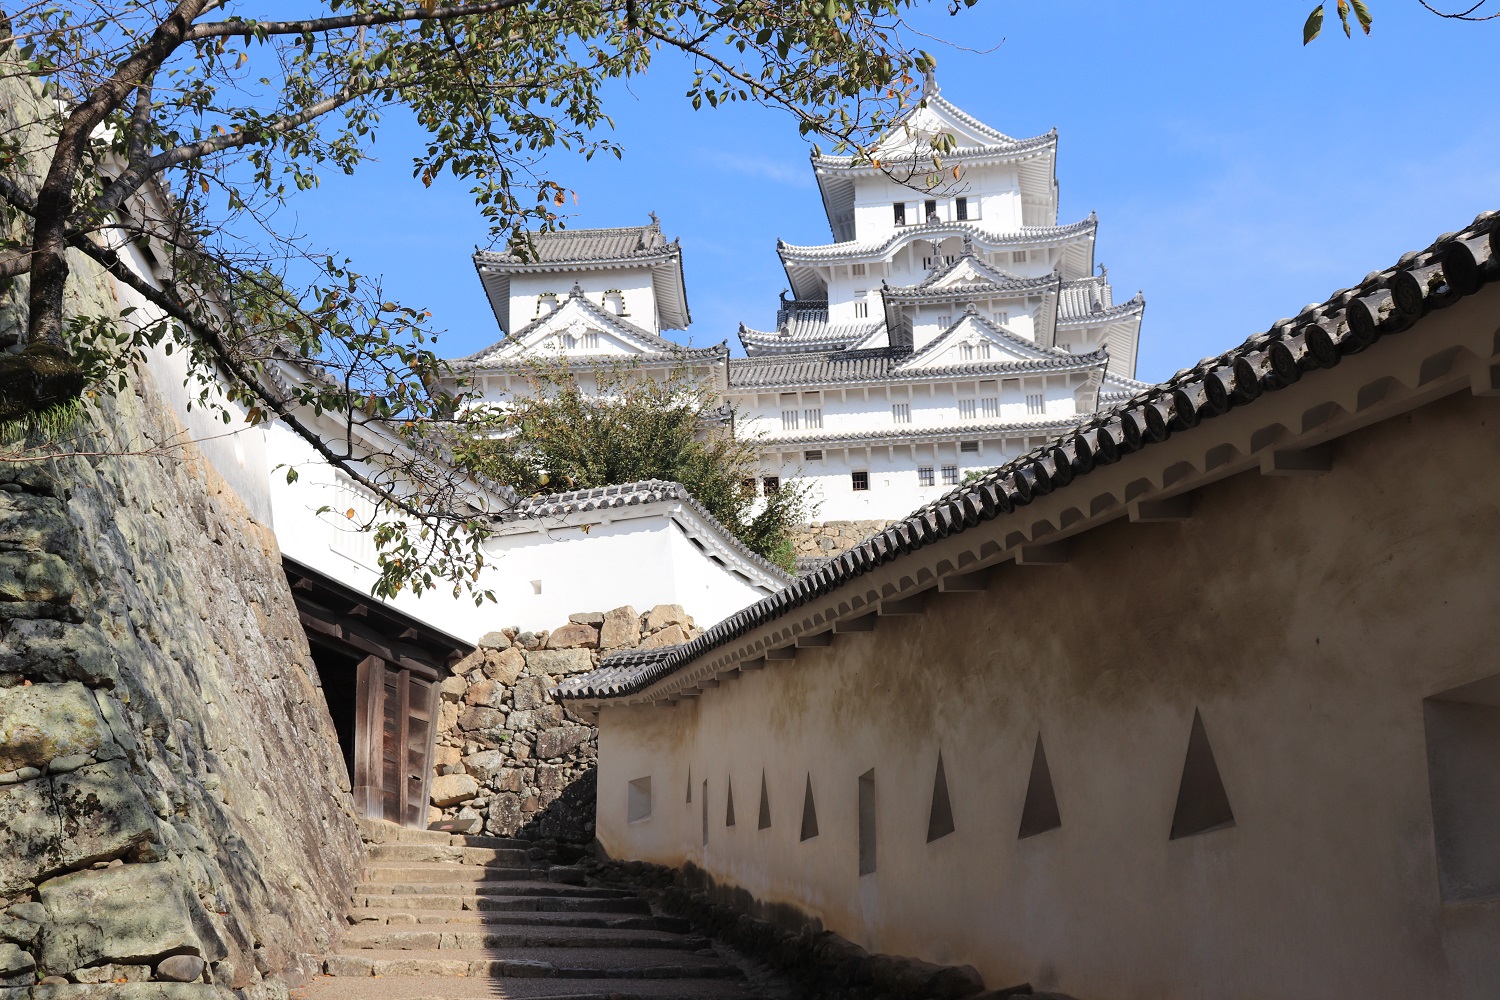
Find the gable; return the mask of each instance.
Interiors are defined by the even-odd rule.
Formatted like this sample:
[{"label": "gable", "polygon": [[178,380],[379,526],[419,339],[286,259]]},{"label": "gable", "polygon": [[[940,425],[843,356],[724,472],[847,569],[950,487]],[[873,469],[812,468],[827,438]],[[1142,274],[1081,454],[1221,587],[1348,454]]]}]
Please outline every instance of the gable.
[{"label": "gable", "polygon": [[985,284],[1001,285],[1016,280],[1024,280],[988,265],[969,255],[960,258],[946,269],[934,275],[930,282],[924,282],[922,286],[930,289],[949,288],[960,288],[966,285]]},{"label": "gable", "polygon": [[570,296],[550,313],[525,327],[485,359],[491,361],[516,360],[527,354],[586,358],[622,357],[660,353],[661,348],[657,338],[595,308],[580,296]]},{"label": "gable", "polygon": [[930,368],[946,368],[972,364],[992,365],[1058,359],[1059,352],[1047,350],[972,313],[967,313],[946,331],[900,366],[901,371],[912,371]]},{"label": "gable", "polygon": [[928,100],[926,106],[917,108],[904,121],[887,132],[876,146],[876,155],[911,155],[914,149],[919,153],[930,152],[930,139],[937,134],[953,135],[959,147],[980,147],[1013,140],[1003,134],[985,127],[964,115],[946,101],[935,96]]}]

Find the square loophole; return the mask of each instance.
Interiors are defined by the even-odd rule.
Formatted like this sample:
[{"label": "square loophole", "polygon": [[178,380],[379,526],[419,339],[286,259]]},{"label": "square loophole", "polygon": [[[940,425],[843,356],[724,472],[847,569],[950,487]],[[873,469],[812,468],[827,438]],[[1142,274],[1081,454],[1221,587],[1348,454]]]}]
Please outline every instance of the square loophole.
[{"label": "square loophole", "polygon": [[649,820],[652,812],[652,801],[651,776],[646,776],[628,781],[627,814],[628,822],[635,823]]},{"label": "square loophole", "polygon": [[1500,899],[1500,797],[1500,674],[1424,699],[1423,707],[1432,815],[1441,897],[1447,903]]}]

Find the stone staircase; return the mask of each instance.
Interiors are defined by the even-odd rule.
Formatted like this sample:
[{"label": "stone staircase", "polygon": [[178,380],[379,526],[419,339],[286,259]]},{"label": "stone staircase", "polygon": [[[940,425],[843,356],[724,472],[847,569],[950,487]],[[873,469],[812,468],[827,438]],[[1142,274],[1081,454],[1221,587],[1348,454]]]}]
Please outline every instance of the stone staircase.
[{"label": "stone staircase", "polygon": [[349,917],[350,927],[338,951],[324,961],[327,975],[305,991],[309,1000],[335,1000],[340,997],[464,997],[602,1000],[609,998],[751,998],[756,997],[742,971],[680,919],[654,915],[645,901],[628,890],[590,887],[579,869],[558,864],[550,849],[522,841],[402,829],[373,823],[365,831],[372,842]]}]

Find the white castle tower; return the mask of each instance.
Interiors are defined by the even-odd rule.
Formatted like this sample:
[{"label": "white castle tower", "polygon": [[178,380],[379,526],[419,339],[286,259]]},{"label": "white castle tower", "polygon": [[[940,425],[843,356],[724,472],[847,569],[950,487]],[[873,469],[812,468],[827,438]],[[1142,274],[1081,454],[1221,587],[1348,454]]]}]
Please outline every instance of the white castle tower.
[{"label": "white castle tower", "polygon": [[[763,447],[762,490],[778,488],[783,477],[812,480],[823,520],[898,518],[957,483],[965,471],[995,466],[1077,421],[1079,417],[1144,387],[1133,380],[1143,297],[1116,305],[1103,267],[1095,274],[1096,217],[1058,226],[1057,132],[1018,141],[978,121],[943,98],[929,79],[924,103],[886,134],[867,163],[850,157],[815,156],[812,161],[835,242],[818,246],[777,245],[792,289],[783,296],[775,331],[739,330],[747,358],[729,361],[728,398],[738,412],[740,432],[758,435]],[[940,149],[941,172],[934,178],[934,146]]]}]

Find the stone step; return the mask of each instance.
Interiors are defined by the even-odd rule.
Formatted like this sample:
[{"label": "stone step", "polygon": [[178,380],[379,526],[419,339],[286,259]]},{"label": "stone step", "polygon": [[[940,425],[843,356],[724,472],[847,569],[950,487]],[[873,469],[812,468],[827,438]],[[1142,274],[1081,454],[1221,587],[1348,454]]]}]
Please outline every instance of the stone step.
[{"label": "stone step", "polygon": [[456,909],[421,909],[368,908],[354,910],[349,916],[349,922],[358,926],[381,925],[387,926],[434,925],[457,928],[476,925],[582,927],[655,930],[676,933],[690,933],[691,924],[681,918],[652,915],[648,912],[600,912],[596,910],[569,912],[515,911],[483,911]]},{"label": "stone step", "polygon": [[539,875],[545,877],[546,868],[484,866],[437,862],[376,862],[365,865],[363,877],[365,882],[393,883],[515,881],[534,881]]},{"label": "stone step", "polygon": [[377,984],[361,978],[339,978],[320,976],[297,993],[305,1000],[369,1000],[373,995],[385,1000],[755,1000],[756,996],[741,979],[688,979],[670,980],[509,978],[493,979],[484,976],[434,979],[429,976],[383,975]]},{"label": "stone step", "polygon": [[533,862],[528,848],[513,848],[474,847],[450,844],[442,845],[408,844],[378,844],[370,847],[367,856],[368,862],[453,862],[469,865],[521,868],[530,868]]},{"label": "stone step", "polygon": [[508,881],[503,880],[446,882],[363,882],[356,887],[355,892],[362,895],[421,894],[507,895],[522,896],[583,898],[638,898],[628,890],[567,885],[531,879]]},{"label": "stone step", "polygon": [[355,895],[353,914],[359,914],[367,910],[479,911],[492,912],[645,914],[650,912],[647,904],[638,898],[624,897],[509,895],[497,892],[485,893],[442,892],[456,888],[439,886],[430,893],[406,893]]},{"label": "stone step", "polygon": [[325,960],[324,972],[331,976],[482,976],[505,978],[627,979],[631,980],[740,979],[744,973],[713,955],[664,951],[660,949],[600,948],[542,948],[449,949],[420,951],[382,950],[341,951]]},{"label": "stone step", "polygon": [[711,946],[707,939],[646,929],[536,925],[465,928],[453,928],[443,925],[370,925],[360,924],[343,938],[341,950],[347,953],[357,950],[480,950],[550,948],[645,949],[665,951],[697,951]]}]

